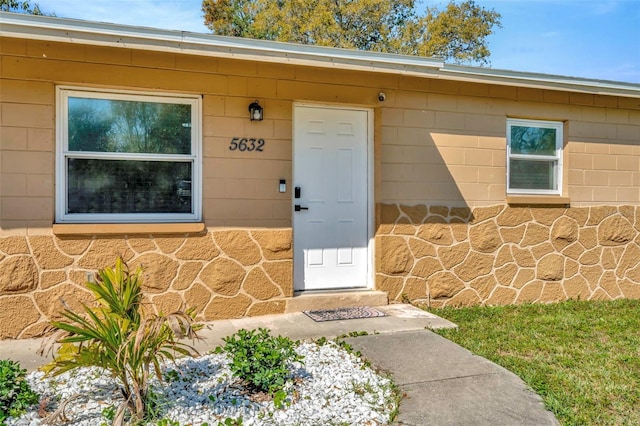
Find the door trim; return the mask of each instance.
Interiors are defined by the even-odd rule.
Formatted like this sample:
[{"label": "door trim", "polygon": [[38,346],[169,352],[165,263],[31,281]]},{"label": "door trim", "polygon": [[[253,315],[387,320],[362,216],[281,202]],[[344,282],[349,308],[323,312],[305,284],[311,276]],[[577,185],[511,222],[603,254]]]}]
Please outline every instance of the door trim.
[{"label": "door trim", "polygon": [[[367,267],[366,286],[361,288],[353,288],[352,291],[374,289],[375,277],[375,216],[374,183],[374,108],[344,104],[336,104],[299,101],[292,104],[292,176],[296,176],[295,170],[296,166],[295,161],[296,140],[295,142],[296,110],[299,107],[305,107],[323,109],[364,111],[367,115],[367,139],[366,143],[367,161],[367,222],[366,226],[367,230]],[[326,290],[304,290],[296,289],[295,276],[295,271],[292,271],[293,288],[296,293],[301,292],[323,292]],[[296,232],[293,226],[294,221],[293,219],[295,199],[292,193],[291,200],[291,218],[292,234]],[[295,269],[295,259],[292,257],[293,265]],[[335,292],[335,289],[328,289],[329,292]],[[295,246],[293,249],[293,256],[295,256]]]}]

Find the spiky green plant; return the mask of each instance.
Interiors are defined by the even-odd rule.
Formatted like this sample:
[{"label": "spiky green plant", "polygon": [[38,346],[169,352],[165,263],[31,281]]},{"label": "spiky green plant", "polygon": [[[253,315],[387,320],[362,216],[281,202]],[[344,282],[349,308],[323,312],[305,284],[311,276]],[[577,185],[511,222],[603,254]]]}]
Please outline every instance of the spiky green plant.
[{"label": "spiky green plant", "polygon": [[120,256],[113,267],[107,267],[98,271],[95,282],[87,282],[86,286],[94,295],[97,303],[95,307],[84,305],[82,314],[66,308],[62,314],[68,320],[52,322],[55,332],[43,350],[50,349],[52,343],[62,344],[48,370],[48,374],[57,375],[76,368],[94,366],[108,370],[118,380],[124,400],[117,410],[113,421],[114,425],[123,424],[126,412],[130,412],[135,421],[147,420],[153,410],[153,393],[150,388],[149,377],[152,367],[158,378],[162,380],[160,364],[167,360],[174,360],[177,355],[197,356],[195,348],[177,340],[183,338],[197,338],[193,325],[191,311],[181,311],[166,315],[143,314],[142,306],[141,267],[132,273]]}]

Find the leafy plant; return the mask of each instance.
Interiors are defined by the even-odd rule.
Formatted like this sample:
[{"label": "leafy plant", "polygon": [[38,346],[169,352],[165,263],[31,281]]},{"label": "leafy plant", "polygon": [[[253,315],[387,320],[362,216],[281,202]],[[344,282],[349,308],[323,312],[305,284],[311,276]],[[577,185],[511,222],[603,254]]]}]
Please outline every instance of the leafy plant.
[{"label": "leafy plant", "polygon": [[329,341],[326,337],[323,336],[313,341],[319,346],[323,346],[326,345]]},{"label": "leafy plant", "polygon": [[180,378],[180,374],[178,372],[178,371],[171,369],[173,370],[165,370],[164,374],[164,378],[169,382],[176,382],[181,379]]},{"label": "leafy plant", "polygon": [[27,408],[39,402],[39,397],[36,393],[32,391],[28,383],[25,379],[26,370],[20,368],[19,363],[9,360],[0,360],[0,424],[4,424],[4,420],[8,417],[15,417],[19,416],[25,412]]},{"label": "leafy plant", "polygon": [[106,420],[111,421],[115,418],[116,410],[115,406],[111,405],[107,406],[109,407],[104,408],[101,412],[102,415]]},{"label": "leafy plant", "polygon": [[280,336],[275,337],[270,335],[268,330],[262,328],[250,331],[242,329],[233,335],[222,339],[225,343],[223,350],[233,358],[230,364],[231,372],[237,377],[243,380],[256,391],[269,393],[282,404],[285,384],[289,375],[288,363],[302,361],[303,357],[295,352],[294,348],[295,344],[291,339]]},{"label": "leafy plant", "polygon": [[180,422],[178,421],[173,420],[165,418],[163,418],[156,423],[156,426],[180,426]]},{"label": "leafy plant", "polygon": [[237,419],[226,417],[223,423],[222,421],[218,422],[218,426],[241,426],[243,425],[242,416]]},{"label": "leafy plant", "polygon": [[192,325],[193,317],[190,311],[181,311],[166,315],[145,315],[142,309],[141,267],[132,273],[122,258],[117,258],[115,266],[98,270],[95,282],[87,282],[86,286],[94,295],[97,303],[95,307],[83,306],[84,316],[67,308],[62,312],[67,321],[52,322],[53,328],[57,330],[41,350],[51,349],[56,342],[63,345],[57,353],[47,373],[57,375],[76,368],[94,366],[107,370],[118,380],[124,400],[117,410],[113,419],[113,425],[122,425],[127,411],[138,421],[152,419],[154,412],[154,393],[149,384],[149,378],[152,367],[158,379],[163,380],[159,363],[169,360],[174,360],[177,354],[192,356],[198,354],[194,348],[177,340],[184,337],[198,338]]}]

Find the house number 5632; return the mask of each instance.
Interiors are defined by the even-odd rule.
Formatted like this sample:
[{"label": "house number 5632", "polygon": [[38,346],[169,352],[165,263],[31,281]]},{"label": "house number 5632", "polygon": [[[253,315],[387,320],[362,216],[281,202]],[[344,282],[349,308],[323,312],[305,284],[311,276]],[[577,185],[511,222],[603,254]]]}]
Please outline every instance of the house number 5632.
[{"label": "house number 5632", "polygon": [[264,148],[265,143],[264,139],[248,138],[241,138],[236,137],[232,138],[229,146],[229,150],[233,151],[238,150],[243,152],[246,151],[255,151],[262,152]]}]

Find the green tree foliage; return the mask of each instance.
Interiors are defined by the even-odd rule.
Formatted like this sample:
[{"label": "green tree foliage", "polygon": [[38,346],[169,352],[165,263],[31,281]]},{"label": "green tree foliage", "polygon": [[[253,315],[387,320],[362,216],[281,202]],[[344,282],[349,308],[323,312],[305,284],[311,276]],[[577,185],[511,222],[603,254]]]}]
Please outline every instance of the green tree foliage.
[{"label": "green tree foliage", "polygon": [[8,12],[23,13],[37,15],[43,15],[43,14],[38,4],[36,3],[32,5],[29,0],[0,0],[0,12]]},{"label": "green tree foliage", "polygon": [[104,114],[87,104],[78,103],[69,108],[69,127],[68,131],[69,145],[70,149],[76,151],[93,151],[102,152],[109,151],[109,132],[114,122],[108,114]]},{"label": "green tree foliage", "polygon": [[189,154],[191,150],[191,105],[133,101],[74,98],[69,98],[69,149],[77,151],[147,153],[170,154]]},{"label": "green tree foliage", "polygon": [[511,147],[512,153],[520,154],[547,155],[554,155],[556,148],[556,133],[555,129],[547,128],[530,127],[520,126],[511,126]]},{"label": "green tree foliage", "polygon": [[422,15],[417,12],[416,0],[203,0],[202,7],[205,23],[215,34],[307,44],[423,56],[437,56],[456,63],[471,63],[488,64],[489,51],[486,39],[493,31],[494,27],[500,27],[500,14],[477,5],[473,0],[452,1],[443,9],[433,6],[428,6]]},{"label": "green tree foliage", "polygon": [[165,154],[187,154],[191,152],[191,132],[190,128],[191,116],[191,110],[189,105],[126,101],[111,101],[111,113],[114,120],[114,127],[110,129],[110,135],[117,146],[114,150],[120,152],[158,153]]},{"label": "green tree foliage", "polygon": [[[70,97],[68,112],[68,131],[69,147],[70,151],[158,154],[191,154],[191,106],[187,104],[97,99]],[[185,162],[74,158],[68,161],[69,185],[69,213],[129,213],[188,212],[191,208],[191,197],[179,191],[181,186],[189,186],[191,182],[191,163]]]}]

